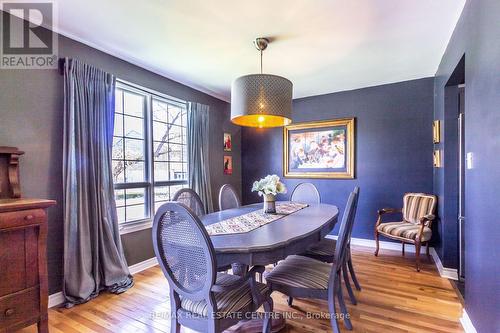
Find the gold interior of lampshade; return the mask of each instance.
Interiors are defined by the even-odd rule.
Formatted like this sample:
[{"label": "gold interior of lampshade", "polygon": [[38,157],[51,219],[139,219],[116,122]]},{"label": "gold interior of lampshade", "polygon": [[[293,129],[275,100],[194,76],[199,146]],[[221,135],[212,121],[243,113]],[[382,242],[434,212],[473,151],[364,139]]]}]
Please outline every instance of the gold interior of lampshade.
[{"label": "gold interior of lampshade", "polygon": [[236,117],[230,120],[235,124],[240,126],[253,127],[263,128],[274,127],[280,127],[285,126],[291,124],[292,120],[288,118],[280,116],[261,114],[263,115],[256,114],[251,115],[245,115]]}]

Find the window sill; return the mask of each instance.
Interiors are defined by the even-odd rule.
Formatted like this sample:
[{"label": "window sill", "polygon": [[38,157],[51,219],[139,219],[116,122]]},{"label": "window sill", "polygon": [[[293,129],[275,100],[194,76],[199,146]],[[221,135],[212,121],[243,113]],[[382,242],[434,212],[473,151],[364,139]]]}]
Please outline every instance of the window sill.
[{"label": "window sill", "polygon": [[119,231],[121,236],[122,235],[140,231],[143,230],[152,228],[153,222],[149,219],[138,222],[132,223],[130,223],[119,226]]}]

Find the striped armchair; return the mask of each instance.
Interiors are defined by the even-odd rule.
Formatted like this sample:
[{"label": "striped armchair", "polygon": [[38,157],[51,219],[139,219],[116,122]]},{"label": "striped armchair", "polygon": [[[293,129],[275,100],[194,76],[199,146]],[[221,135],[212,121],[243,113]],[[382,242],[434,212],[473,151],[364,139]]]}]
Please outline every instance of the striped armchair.
[{"label": "striped armchair", "polygon": [[[420,260],[419,258],[421,246],[426,244],[426,253],[429,258],[429,247],[428,243],[432,235],[431,224],[435,218],[434,214],[436,206],[437,200],[436,196],[422,193],[406,193],[403,198],[403,209],[398,209],[386,208],[378,211],[378,217],[375,228],[375,233],[376,247],[375,256],[377,256],[379,251],[379,235],[402,242],[402,252],[404,256],[405,243],[415,244],[416,253],[416,270],[420,272]],[[404,221],[390,222],[382,223],[382,216],[385,214],[401,213]]]}]

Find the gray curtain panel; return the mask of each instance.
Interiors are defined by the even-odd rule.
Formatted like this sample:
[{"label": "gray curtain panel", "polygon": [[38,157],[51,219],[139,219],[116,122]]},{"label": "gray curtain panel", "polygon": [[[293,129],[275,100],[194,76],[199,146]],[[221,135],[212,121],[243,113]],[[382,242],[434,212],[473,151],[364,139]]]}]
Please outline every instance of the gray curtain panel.
[{"label": "gray curtain panel", "polygon": [[188,122],[188,156],[189,186],[198,193],[204,205],[206,213],[213,212],[213,205],[211,187],[209,161],[209,106],[198,103],[189,103]]},{"label": "gray curtain panel", "polygon": [[64,235],[64,281],[63,290],[68,306],[85,302],[97,296],[102,289],[115,293],[124,292],[134,284],[125,259],[119,233],[114,196],[111,161],[114,120],[114,101],[115,77],[105,72],[73,59],[65,59],[64,70],[64,143],[63,147]]}]

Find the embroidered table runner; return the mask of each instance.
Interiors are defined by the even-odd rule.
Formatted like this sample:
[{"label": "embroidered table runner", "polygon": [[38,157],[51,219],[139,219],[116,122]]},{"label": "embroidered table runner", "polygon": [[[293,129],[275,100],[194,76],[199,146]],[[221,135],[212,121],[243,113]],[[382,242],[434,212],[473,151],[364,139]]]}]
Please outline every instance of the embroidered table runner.
[{"label": "embroidered table runner", "polygon": [[209,225],[205,226],[209,235],[214,235],[233,234],[249,232],[262,226],[291,214],[308,206],[307,204],[295,202],[276,202],[276,214],[265,214],[262,209],[231,218]]}]

